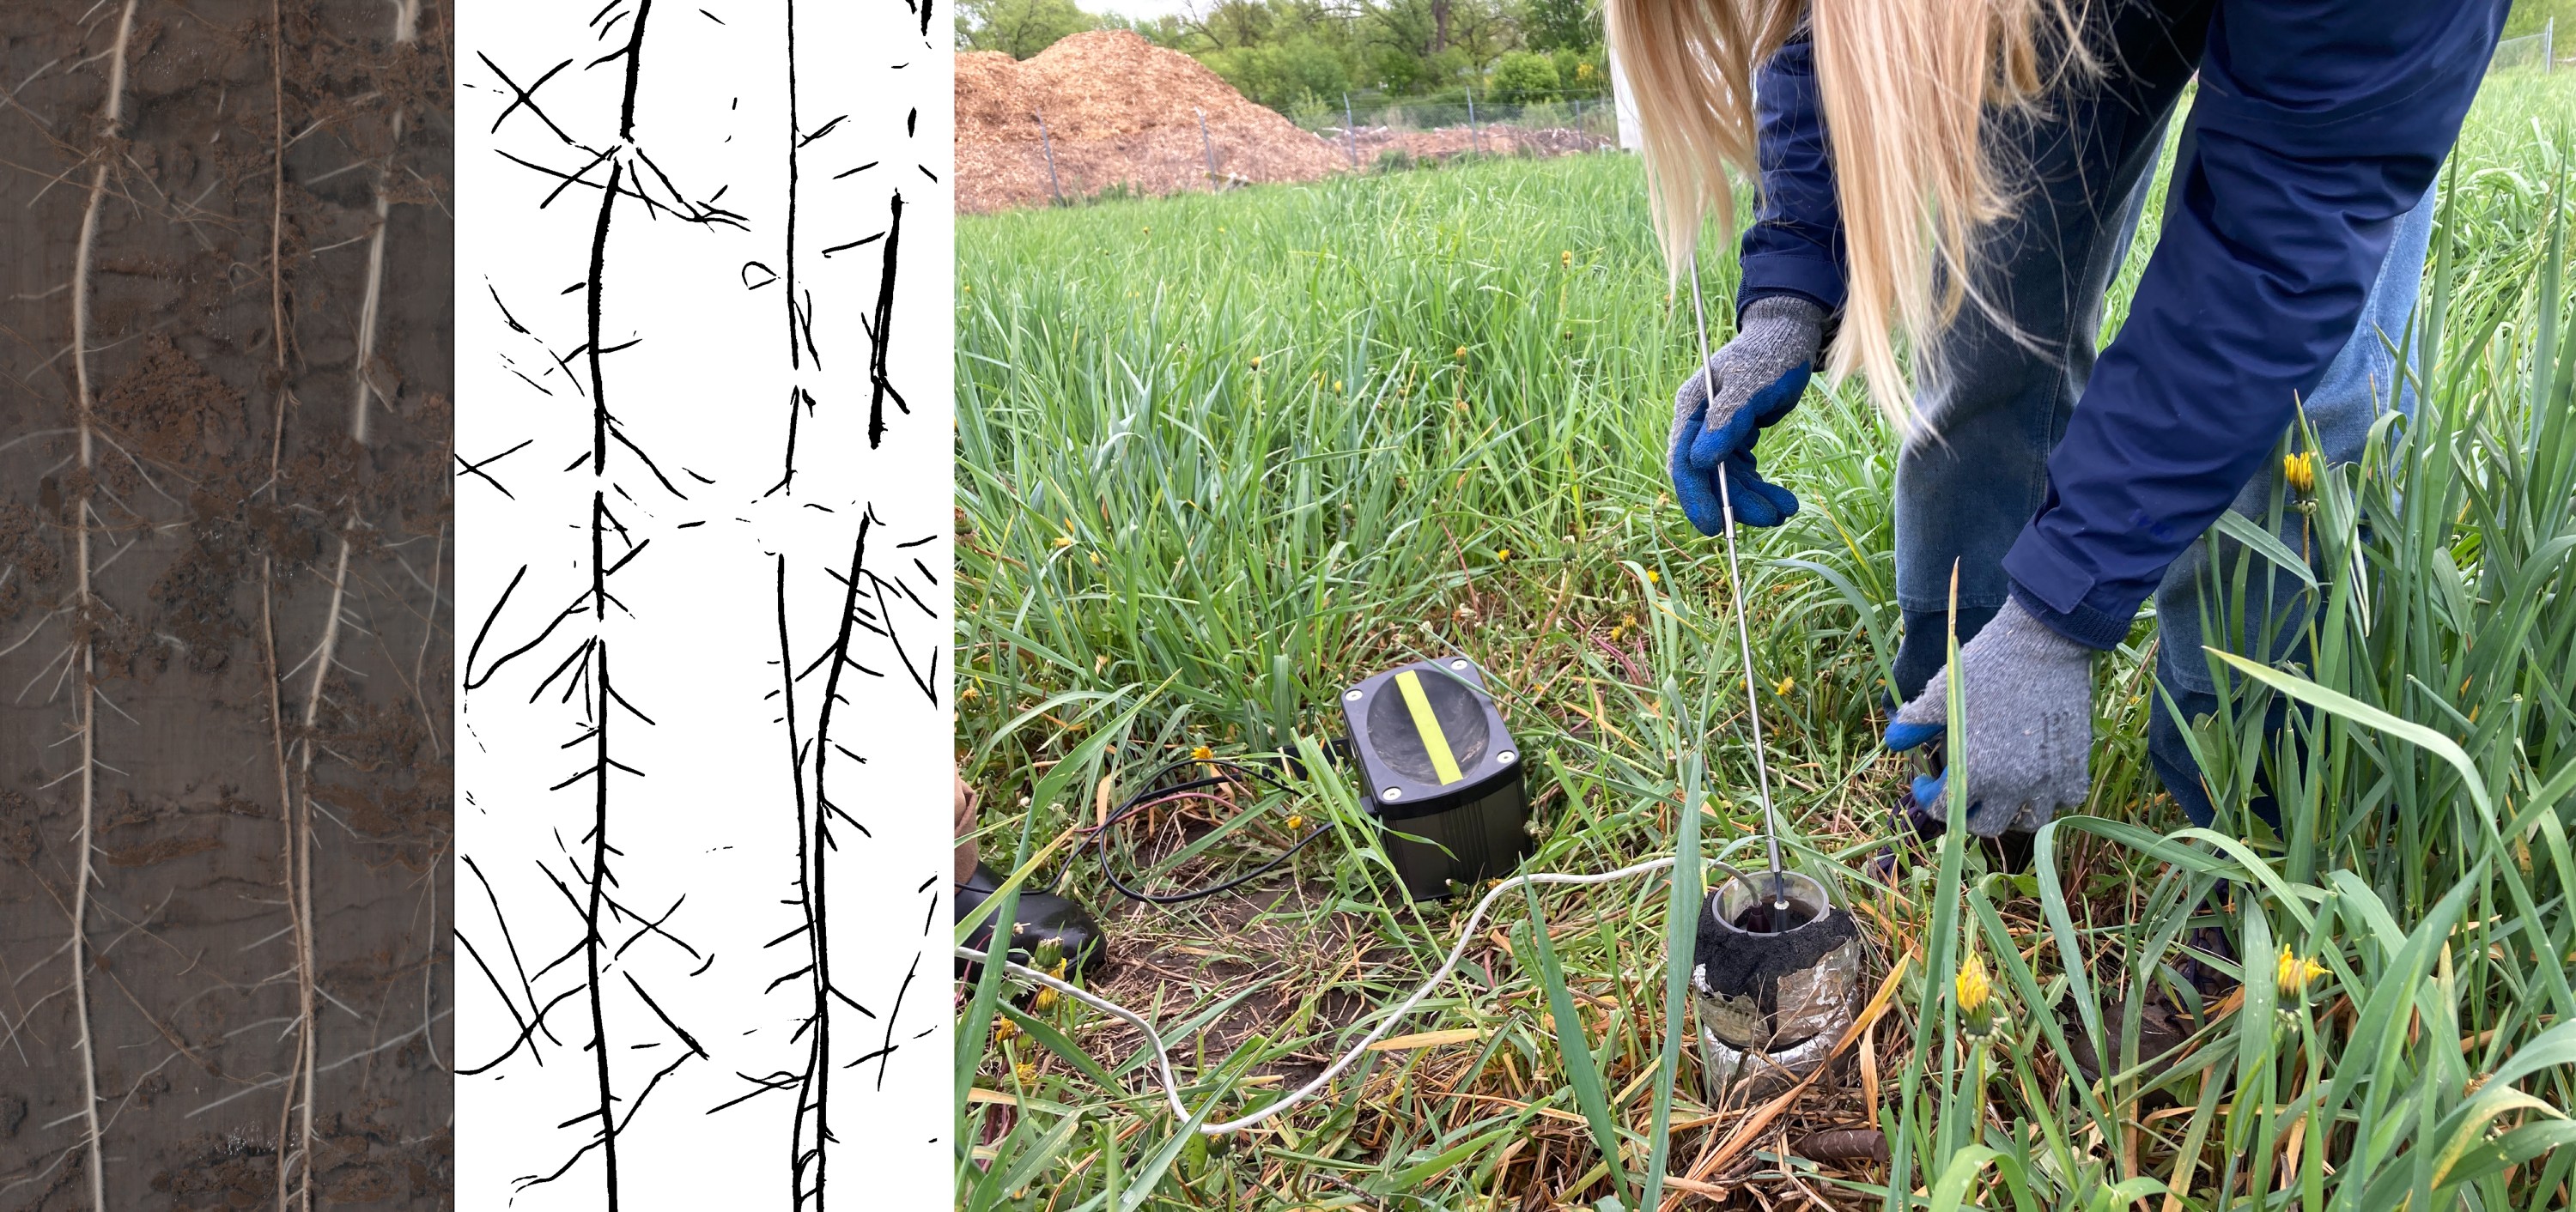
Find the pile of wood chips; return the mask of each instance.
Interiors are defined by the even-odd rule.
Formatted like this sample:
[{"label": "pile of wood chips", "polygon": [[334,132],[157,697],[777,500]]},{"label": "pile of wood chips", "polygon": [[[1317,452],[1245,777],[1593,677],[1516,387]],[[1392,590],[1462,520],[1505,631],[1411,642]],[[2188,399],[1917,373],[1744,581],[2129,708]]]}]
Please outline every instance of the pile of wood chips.
[{"label": "pile of wood chips", "polygon": [[[1058,191],[1069,201],[1118,188],[1149,195],[1208,190],[1235,183],[1308,181],[1350,169],[1345,149],[1250,101],[1197,61],[1179,52],[1156,47],[1130,31],[1099,31],[1066,38],[1025,62],[994,52],[964,52],[956,56],[956,209],[964,214],[1048,204]],[[1039,117],[1054,155],[1055,183],[1051,186]],[[1217,177],[1210,177],[1206,151],[1212,146]],[[1201,144],[1200,115],[1204,115],[1207,145]]]}]

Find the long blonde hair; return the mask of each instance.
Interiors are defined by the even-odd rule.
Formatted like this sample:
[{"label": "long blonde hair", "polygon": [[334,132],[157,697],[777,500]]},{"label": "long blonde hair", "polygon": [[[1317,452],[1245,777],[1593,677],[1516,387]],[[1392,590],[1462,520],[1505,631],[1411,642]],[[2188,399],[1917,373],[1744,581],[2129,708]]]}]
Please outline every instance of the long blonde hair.
[{"label": "long blonde hair", "polygon": [[1914,414],[1896,349],[1900,339],[1913,348],[1954,316],[1974,279],[1967,259],[1976,230],[2009,212],[2014,197],[1983,136],[1992,115],[2031,108],[2063,72],[2097,68],[2082,43],[2074,0],[1606,0],[1607,35],[1639,117],[1652,208],[1668,266],[1677,274],[1690,258],[1707,219],[1732,232],[1735,208],[1726,169],[1757,175],[1753,76],[1806,18],[1810,31],[1845,244],[1847,296],[1839,331],[1823,369],[1834,380],[1860,370],[1877,405],[1904,431]]}]

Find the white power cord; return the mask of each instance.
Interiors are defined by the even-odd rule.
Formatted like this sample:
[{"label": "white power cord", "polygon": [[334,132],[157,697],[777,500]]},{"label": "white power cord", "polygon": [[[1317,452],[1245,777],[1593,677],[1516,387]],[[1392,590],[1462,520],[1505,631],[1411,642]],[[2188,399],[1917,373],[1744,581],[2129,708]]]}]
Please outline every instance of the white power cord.
[{"label": "white power cord", "polygon": [[[1356,1044],[1305,1086],[1249,1115],[1236,1120],[1201,1125],[1197,1131],[1211,1137],[1223,1136],[1258,1124],[1312,1097],[1352,1064],[1449,976],[1474,938],[1488,909],[1498,897],[1523,885],[1585,885],[1605,883],[1674,867],[1678,859],[1666,856],[1599,874],[1530,873],[1507,878],[1488,891],[1478,902],[1440,968]],[[1145,1034],[1155,1053],[1160,1080],[1174,1114],[1186,1122],[1193,1117],[1184,1106],[1163,1039],[1152,1024],[1134,1011],[1031,968],[1005,960],[1005,971],[1075,999],[1136,1026]],[[961,946],[954,953],[961,958],[988,963],[987,953]]]}]

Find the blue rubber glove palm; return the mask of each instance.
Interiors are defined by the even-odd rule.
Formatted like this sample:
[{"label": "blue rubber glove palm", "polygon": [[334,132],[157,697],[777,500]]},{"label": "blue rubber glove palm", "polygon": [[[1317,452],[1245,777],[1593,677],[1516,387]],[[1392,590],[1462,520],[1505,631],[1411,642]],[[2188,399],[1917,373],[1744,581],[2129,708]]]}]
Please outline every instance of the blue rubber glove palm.
[{"label": "blue rubber glove palm", "polygon": [[[1960,750],[1947,754],[1947,768],[1938,776],[1916,778],[1913,789],[1917,804],[1936,819],[1947,821],[1946,779],[1952,770],[1966,771],[1969,832],[1984,837],[2039,828],[2059,809],[2082,806],[2089,788],[2094,651],[2058,634],[2014,602],[2008,602],[1991,622],[1958,651],[1958,665],[1964,672],[1963,700],[1967,714]],[[1944,735],[1947,727],[1947,668],[1897,713],[1884,738],[1890,751],[1909,750]]]},{"label": "blue rubber glove palm", "polygon": [[[1808,383],[1820,343],[1824,312],[1812,304],[1794,297],[1776,296],[1756,301],[1746,309],[1736,337],[1710,357],[1708,364],[1677,390],[1668,469],[1686,516],[1702,534],[1714,536],[1722,532],[1728,502],[1740,524],[1759,527],[1777,526],[1798,511],[1795,495],[1760,478],[1752,450],[1760,430],[1775,424],[1794,407]],[[1724,476],[1726,496],[1721,497],[1720,476]]]}]

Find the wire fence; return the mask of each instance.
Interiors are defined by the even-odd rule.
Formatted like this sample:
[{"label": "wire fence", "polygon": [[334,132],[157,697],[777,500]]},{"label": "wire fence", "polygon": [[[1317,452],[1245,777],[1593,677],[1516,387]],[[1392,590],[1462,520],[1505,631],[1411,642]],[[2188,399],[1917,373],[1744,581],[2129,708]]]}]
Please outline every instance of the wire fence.
[{"label": "wire fence", "polygon": [[2553,72],[2558,64],[2553,17],[2536,33],[2500,41],[2490,62],[2489,72],[2524,71]]},{"label": "wire fence", "polygon": [[1607,92],[1561,94],[1542,98],[1502,101],[1465,91],[1425,97],[1355,91],[1332,99],[1308,96],[1284,111],[1293,123],[1338,147],[1353,168],[1384,167],[1470,155],[1552,156],[1616,147],[1617,137],[1615,102]]}]

